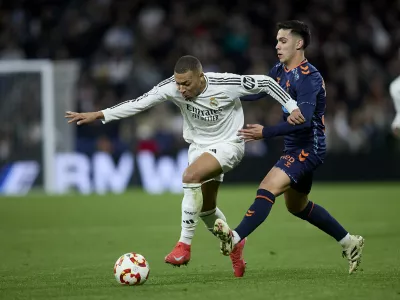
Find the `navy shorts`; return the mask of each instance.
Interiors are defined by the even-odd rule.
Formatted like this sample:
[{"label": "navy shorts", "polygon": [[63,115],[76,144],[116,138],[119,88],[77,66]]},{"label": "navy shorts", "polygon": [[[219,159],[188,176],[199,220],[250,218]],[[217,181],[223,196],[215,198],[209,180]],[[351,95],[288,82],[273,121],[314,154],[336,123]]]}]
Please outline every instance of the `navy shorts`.
[{"label": "navy shorts", "polygon": [[291,187],[295,190],[302,193],[308,194],[311,190],[313,178],[313,173],[317,167],[323,163],[321,159],[315,154],[311,150],[309,151],[302,149],[294,150],[285,151],[284,153],[275,165],[275,167],[282,169],[289,177],[291,180]]}]

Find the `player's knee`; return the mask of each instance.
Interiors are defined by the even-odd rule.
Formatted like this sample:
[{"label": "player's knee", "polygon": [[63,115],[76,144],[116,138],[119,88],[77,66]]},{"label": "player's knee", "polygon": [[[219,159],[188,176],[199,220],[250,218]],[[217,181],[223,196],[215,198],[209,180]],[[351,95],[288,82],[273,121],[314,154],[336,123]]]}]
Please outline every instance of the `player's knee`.
[{"label": "player's knee", "polygon": [[275,197],[277,197],[283,193],[284,193],[286,189],[286,185],[276,180],[272,180],[264,179],[259,186],[259,189],[263,189],[268,191],[272,193]]},{"label": "player's knee", "polygon": [[275,186],[271,185],[262,185],[262,183],[259,187],[259,189],[261,189],[266,190],[270,192],[276,197],[277,197],[283,193],[283,190]]},{"label": "player's knee", "polygon": [[276,197],[280,195],[285,192],[289,187],[290,189],[290,179],[287,174],[280,169],[275,167],[270,170],[267,175],[262,181],[259,187],[260,189],[264,189],[270,191]]},{"label": "player's knee", "polygon": [[286,201],[286,207],[289,213],[290,212],[291,214],[295,214],[301,212],[304,208],[306,206],[298,205],[299,204],[289,203],[289,205]]},{"label": "player's knee", "polygon": [[182,181],[184,183],[202,183],[202,179],[200,173],[193,170],[185,170],[184,174],[183,172]]},{"label": "player's knee", "polygon": [[298,197],[294,197],[286,196],[285,194],[285,201],[286,207],[289,213],[296,214],[301,212],[306,208],[308,201],[308,199],[306,195]]}]

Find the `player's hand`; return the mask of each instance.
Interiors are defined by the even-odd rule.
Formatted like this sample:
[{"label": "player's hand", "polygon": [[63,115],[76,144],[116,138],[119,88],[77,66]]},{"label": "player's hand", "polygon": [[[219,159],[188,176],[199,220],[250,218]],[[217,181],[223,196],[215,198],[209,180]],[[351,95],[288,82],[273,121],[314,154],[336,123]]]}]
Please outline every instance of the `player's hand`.
[{"label": "player's hand", "polygon": [[246,142],[263,139],[263,136],[262,131],[264,127],[264,126],[257,124],[247,124],[246,127],[248,128],[239,130],[237,135],[239,136]]},{"label": "player's hand", "polygon": [[296,109],[291,112],[292,113],[288,116],[287,121],[288,123],[292,125],[298,125],[304,123],[306,121],[300,110],[301,109]]},{"label": "player's hand", "polygon": [[78,126],[79,125],[90,123],[98,119],[100,119],[104,117],[102,112],[95,112],[79,113],[75,112],[67,111],[65,117],[65,118],[69,119],[68,122],[68,123],[72,123],[76,122]]}]

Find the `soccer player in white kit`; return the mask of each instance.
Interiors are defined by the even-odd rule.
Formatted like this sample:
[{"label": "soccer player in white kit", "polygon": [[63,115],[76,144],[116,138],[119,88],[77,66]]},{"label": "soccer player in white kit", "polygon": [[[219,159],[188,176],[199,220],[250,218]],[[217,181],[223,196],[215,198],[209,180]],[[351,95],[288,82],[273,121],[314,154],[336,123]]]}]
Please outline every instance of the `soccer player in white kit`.
[{"label": "soccer player in white kit", "polygon": [[389,90],[395,107],[396,112],[396,116],[392,123],[392,129],[394,134],[398,137],[400,137],[400,76],[399,76],[391,82]]},{"label": "soccer player in white kit", "polygon": [[[189,163],[182,176],[183,191],[181,233],[180,239],[171,253],[165,257],[165,262],[177,266],[185,265],[189,262],[191,254],[191,243],[200,216],[211,233],[216,219],[226,219],[224,215],[216,205],[216,200],[219,186],[223,179],[223,174],[231,170],[239,164],[244,155],[244,141],[236,134],[244,125],[243,109],[239,97],[264,92],[268,93],[291,113],[288,122],[293,125],[303,123],[304,119],[294,100],[270,77],[263,75],[248,75],[244,76],[227,73],[219,73],[203,72],[200,61],[192,56],[183,56],[176,63],[173,76],[161,82],[151,90],[138,98],[126,101],[101,111],[84,113],[66,112],[66,118],[70,119],[69,123],[76,122],[80,125],[99,119],[104,123],[132,116],[153,106],[164,101],[170,100],[180,108],[184,120],[183,125],[183,137],[190,145],[188,153]],[[242,253],[246,240],[242,240],[230,255],[232,261],[235,277],[242,277],[245,270],[245,263]]]}]

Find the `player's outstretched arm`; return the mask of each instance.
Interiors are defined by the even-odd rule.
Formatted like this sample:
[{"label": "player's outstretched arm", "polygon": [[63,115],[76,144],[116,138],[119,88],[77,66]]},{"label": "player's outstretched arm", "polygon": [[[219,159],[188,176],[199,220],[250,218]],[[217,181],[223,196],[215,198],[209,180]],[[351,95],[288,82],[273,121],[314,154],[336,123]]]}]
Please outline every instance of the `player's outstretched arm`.
[{"label": "player's outstretched arm", "polygon": [[[288,93],[284,91],[281,87],[272,77],[268,76],[264,76],[267,82],[267,86],[265,92],[269,94],[282,104],[286,108],[290,114],[288,118],[287,117],[287,122],[291,125],[298,125],[306,123],[306,119],[303,115],[295,100],[292,99]],[[279,96],[283,91],[285,96],[286,97],[280,98]],[[280,101],[282,98],[282,102]]]},{"label": "player's outstretched arm", "polygon": [[238,97],[243,97],[247,96],[261,93],[265,93],[271,96],[283,106],[284,106],[291,115],[288,121],[292,125],[296,124],[300,124],[304,123],[305,119],[296,103],[296,101],[291,98],[289,94],[282,89],[279,85],[272,77],[264,75],[246,75],[244,76],[240,76],[241,80],[241,87],[235,92],[239,93]]},{"label": "player's outstretched arm", "polygon": [[[314,106],[309,104],[300,104],[301,110],[303,114],[306,121],[298,125],[294,126],[288,122],[281,122],[274,126],[269,127],[265,127],[261,125],[257,124],[249,124],[244,128],[238,131],[238,135],[246,142],[257,140],[265,138],[273,138],[271,137],[281,136],[293,133],[310,127],[311,125],[312,116],[314,112]],[[297,110],[294,110],[288,118],[294,115]]]},{"label": "player's outstretched arm", "polygon": [[76,112],[66,112],[65,118],[69,119],[68,123],[72,123],[77,122],[78,126],[79,125],[90,123],[98,119],[101,119],[103,123],[107,123],[111,121],[117,120],[129,117],[148,109],[157,104],[167,100],[167,94],[173,82],[168,79],[156,86],[150,91],[135,99],[125,101],[114,106],[97,112],[78,113]]},{"label": "player's outstretched arm", "polygon": [[270,127],[266,127],[256,124],[249,124],[246,128],[239,130],[238,135],[246,141],[257,140],[263,138],[270,138],[290,134],[311,127],[311,123],[314,113],[317,99],[317,95],[321,89],[322,83],[322,78],[318,77],[314,78],[308,76],[298,85],[297,92],[297,103],[306,121],[301,124],[294,126],[289,120],[297,110],[293,110],[290,116],[288,116],[288,122],[282,122]]},{"label": "player's outstretched arm", "polygon": [[[265,138],[270,138],[290,134],[302,130],[311,126],[312,114],[313,116],[315,106],[308,104],[300,104],[301,110],[304,115],[305,122],[295,126],[289,122],[281,122],[274,126],[269,127],[265,127],[261,125],[257,124],[247,124],[246,128],[244,128],[238,131],[238,135],[246,142],[257,140]],[[292,117],[296,114],[297,110],[294,110],[288,118]]]},{"label": "player's outstretched arm", "polygon": [[396,116],[392,123],[392,129],[394,134],[398,137],[400,137],[400,76],[399,76],[390,84],[390,88],[389,88],[392,99],[396,110]]},{"label": "player's outstretched arm", "polygon": [[242,89],[240,90],[241,96],[244,96],[256,94],[263,92],[271,96],[282,105],[291,113],[294,109],[298,109],[295,99],[294,101],[287,92],[285,92],[273,78],[265,75],[246,75],[241,77],[241,83]]},{"label": "player's outstretched arm", "polygon": [[117,120],[129,117],[146,110],[158,104],[167,100],[167,95],[169,90],[174,83],[171,81],[166,84],[161,83],[148,92],[137,98],[120,103],[112,107],[102,110],[104,116],[103,123],[107,123],[111,121]]}]

